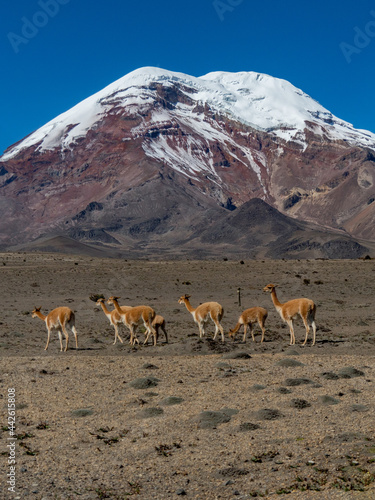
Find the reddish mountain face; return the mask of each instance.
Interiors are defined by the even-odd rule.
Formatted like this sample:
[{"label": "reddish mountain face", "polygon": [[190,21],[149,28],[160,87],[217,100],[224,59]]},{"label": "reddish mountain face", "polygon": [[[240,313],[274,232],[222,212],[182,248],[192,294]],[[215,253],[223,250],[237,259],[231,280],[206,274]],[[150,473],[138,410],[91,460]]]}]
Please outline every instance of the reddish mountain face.
[{"label": "reddish mountain face", "polygon": [[[35,248],[52,248],[48,240],[62,242],[69,238],[77,241],[76,251],[82,251],[80,244],[95,245],[112,254],[174,254],[215,255],[224,252],[246,256],[319,257],[349,257],[362,255],[375,239],[375,135],[355,129],[335,117],[317,103],[287,82],[256,74],[215,74],[197,79],[184,75],[148,68],[132,73],[63,114],[6,151],[0,159],[0,206],[3,216],[0,222],[0,243],[3,248],[22,248],[33,242]],[[263,216],[262,223],[255,226],[250,221]],[[359,245],[357,238],[371,243]],[[249,200],[264,200],[250,205]]]}]

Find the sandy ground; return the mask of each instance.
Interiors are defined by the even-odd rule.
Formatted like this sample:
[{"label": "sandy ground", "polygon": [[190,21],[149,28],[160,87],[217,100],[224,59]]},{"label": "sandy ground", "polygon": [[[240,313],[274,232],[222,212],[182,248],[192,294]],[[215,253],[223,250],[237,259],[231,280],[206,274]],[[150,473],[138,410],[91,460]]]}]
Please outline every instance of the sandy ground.
[{"label": "sandy ground", "polygon": [[[374,391],[375,315],[373,307],[373,280],[375,260],[340,261],[315,260],[307,261],[120,261],[67,256],[18,253],[0,255],[3,308],[0,317],[1,366],[0,381],[2,407],[0,477],[1,497],[44,499],[164,499],[184,497],[198,499],[299,498],[314,499],[375,499],[375,395]],[[167,319],[168,345],[161,334],[157,347],[151,345],[130,347],[125,327],[120,330],[125,343],[113,345],[114,331],[104,314],[88,297],[92,294],[120,295],[120,305],[148,304]],[[306,296],[317,302],[317,345],[301,347],[305,332],[300,322],[296,323],[296,346],[289,346],[289,332],[274,309],[270,296],[262,292],[264,285],[277,282],[280,301]],[[48,351],[44,351],[47,335],[44,323],[29,314],[36,305],[46,312],[63,304],[75,310],[79,347],[76,351],[72,335],[68,352],[60,352],[57,334],[53,334]],[[192,306],[212,299],[223,304],[226,343],[212,339],[212,327],[202,341],[189,312],[176,302],[181,295],[190,293]],[[261,345],[258,327],[255,344],[250,338],[243,345],[241,332],[233,342],[227,335],[243,309],[257,305],[268,308],[265,342]],[[16,419],[15,440],[11,440],[8,422],[8,389],[15,389]],[[15,493],[8,491],[10,447],[15,442]],[[241,306],[237,302],[241,287]]]}]

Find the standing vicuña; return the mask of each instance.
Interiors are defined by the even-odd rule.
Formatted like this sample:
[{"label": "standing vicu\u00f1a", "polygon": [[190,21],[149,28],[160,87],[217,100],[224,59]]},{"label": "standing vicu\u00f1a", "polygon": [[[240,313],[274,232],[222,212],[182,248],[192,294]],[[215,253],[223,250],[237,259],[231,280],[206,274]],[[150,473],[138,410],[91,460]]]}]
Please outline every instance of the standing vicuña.
[{"label": "standing vicu\u00f1a", "polygon": [[119,314],[124,324],[129,328],[130,332],[130,344],[134,345],[136,341],[139,342],[135,335],[135,330],[137,326],[143,322],[146,329],[145,333],[146,337],[144,344],[147,343],[150,334],[152,334],[154,338],[154,345],[156,345],[157,340],[155,328],[151,325],[155,317],[155,311],[151,307],[142,305],[133,307],[129,310],[125,312],[121,309],[118,303],[119,297],[111,296],[107,301],[108,304],[113,304],[116,310]]},{"label": "standing vicu\u00f1a", "polygon": [[255,340],[253,329],[253,324],[258,323],[262,331],[261,343],[263,342],[265,333],[265,322],[268,315],[267,310],[261,307],[254,307],[247,309],[241,314],[235,327],[229,331],[229,336],[234,339],[236,334],[243,324],[244,328],[243,342],[246,342],[247,328],[249,326],[253,341]]},{"label": "standing vicu\u00f1a", "polygon": [[315,318],[316,306],[312,300],[304,298],[293,299],[285,303],[282,303],[278,300],[275,289],[276,285],[270,284],[263,288],[265,292],[271,293],[271,297],[276,309],[282,318],[288,325],[290,329],[291,340],[290,345],[295,344],[295,337],[293,325],[293,319],[299,315],[303,320],[306,330],[305,340],[302,345],[306,344],[310,328],[309,327],[309,322],[313,330],[313,345],[315,344],[316,330]]},{"label": "standing vicu\u00f1a", "polygon": [[[120,314],[115,309],[111,311],[109,311],[105,304],[105,299],[103,298],[99,298],[96,303],[97,306],[101,306],[103,311],[109,320],[111,325],[114,327],[115,331],[115,339],[113,344],[116,344],[117,339],[117,337],[122,344],[124,342],[123,341],[119,334],[118,329],[118,325],[123,322],[122,321]],[[131,307],[129,306],[123,306],[122,305],[121,310],[125,312],[131,309]]]},{"label": "standing vicu\u00f1a", "polygon": [[36,308],[32,311],[32,318],[38,317],[45,322],[47,328],[48,334],[47,342],[45,350],[49,347],[50,335],[52,329],[57,329],[60,342],[61,352],[63,349],[62,342],[62,338],[61,329],[65,336],[66,345],[65,346],[65,352],[68,348],[69,336],[65,326],[69,326],[75,337],[76,344],[76,348],[78,348],[77,333],[75,327],[75,317],[74,313],[70,308],[66,307],[59,307],[53,310],[47,315],[45,315],[40,312],[41,308],[34,307]]},{"label": "standing vicu\u00f1a", "polygon": [[215,333],[213,338],[215,339],[219,330],[221,332],[222,340],[223,344],[225,342],[223,329],[220,323],[224,313],[223,308],[219,303],[215,302],[208,302],[201,304],[196,308],[192,307],[189,301],[190,295],[181,296],[177,303],[181,304],[184,303],[188,311],[192,314],[194,321],[198,324],[199,328],[199,332],[200,338],[206,334],[204,329],[205,325],[208,321],[211,318],[215,325]]}]

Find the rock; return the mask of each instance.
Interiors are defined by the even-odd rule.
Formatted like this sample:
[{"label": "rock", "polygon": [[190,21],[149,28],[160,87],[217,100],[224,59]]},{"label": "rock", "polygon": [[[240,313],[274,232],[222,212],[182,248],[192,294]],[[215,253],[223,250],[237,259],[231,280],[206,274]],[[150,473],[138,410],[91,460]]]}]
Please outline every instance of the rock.
[{"label": "rock", "polygon": [[245,432],[259,429],[261,427],[257,424],[252,423],[248,422],[247,422],[240,424],[239,429],[240,432]]},{"label": "rock", "polygon": [[250,359],[251,357],[248,353],[241,351],[237,351],[233,352],[227,353],[223,355],[223,359]]},{"label": "rock", "polygon": [[279,410],[275,409],[263,409],[256,412],[257,419],[261,420],[275,420],[284,416]]},{"label": "rock", "polygon": [[279,387],[276,391],[281,394],[288,394],[292,393],[292,391],[285,387]]},{"label": "rock", "polygon": [[294,356],[299,356],[300,354],[295,348],[291,347],[290,346],[287,350],[286,348],[285,355]]},{"label": "rock", "polygon": [[340,369],[338,373],[338,375],[342,378],[351,378],[356,377],[363,376],[366,374],[365,373],[353,367],[345,367],[341,369]]},{"label": "rock", "polygon": [[333,372],[329,371],[327,372],[325,372],[321,373],[321,376],[327,380],[335,380],[339,379],[339,376]]},{"label": "rock", "polygon": [[328,405],[334,405],[339,403],[340,401],[331,396],[325,395],[319,397],[319,401],[323,404]]},{"label": "rock", "polygon": [[231,416],[230,417],[239,413],[239,410],[235,409],[228,408],[224,408],[220,410],[220,411],[229,416]]},{"label": "rock", "polygon": [[159,403],[162,405],[169,406],[179,404],[183,402],[184,400],[184,399],[180,397],[171,396],[164,399]]},{"label": "rock", "polygon": [[158,385],[159,379],[158,379],[154,377],[147,377],[143,378],[138,378],[129,383],[130,386],[136,389],[147,389],[151,387],[155,387]]},{"label": "rock", "polygon": [[304,364],[294,359],[290,358],[284,358],[286,359],[279,360],[276,364],[277,366],[288,367],[294,367],[305,366]]},{"label": "rock", "polygon": [[366,405],[360,404],[355,404],[351,406],[351,411],[354,412],[365,412],[369,410],[369,409]]},{"label": "rock", "polygon": [[199,428],[205,429],[210,428],[212,429],[221,424],[229,422],[231,420],[231,416],[227,414],[222,411],[202,411],[196,418],[197,423]]},{"label": "rock", "polygon": [[255,392],[260,391],[266,389],[266,386],[259,384],[254,384],[251,388],[252,391]]},{"label": "rock", "polygon": [[150,418],[160,416],[164,413],[164,410],[162,408],[154,407],[150,407],[152,408],[147,408],[140,412],[140,417],[143,418]]},{"label": "rock", "polygon": [[71,413],[72,416],[77,417],[83,417],[93,415],[94,411],[92,409],[88,408],[84,408],[82,409],[72,410]]},{"label": "rock", "polygon": [[308,402],[306,400],[297,398],[298,399],[292,399],[291,404],[292,407],[294,408],[301,409],[306,408],[311,406],[312,405]]},{"label": "rock", "polygon": [[311,380],[304,378],[297,378],[293,379],[287,379],[285,380],[284,385],[289,386],[295,386],[312,384],[313,383]]},{"label": "rock", "polygon": [[223,370],[231,369],[231,367],[228,363],[222,362],[217,362],[219,363],[215,363],[217,364],[215,365],[218,369]]}]

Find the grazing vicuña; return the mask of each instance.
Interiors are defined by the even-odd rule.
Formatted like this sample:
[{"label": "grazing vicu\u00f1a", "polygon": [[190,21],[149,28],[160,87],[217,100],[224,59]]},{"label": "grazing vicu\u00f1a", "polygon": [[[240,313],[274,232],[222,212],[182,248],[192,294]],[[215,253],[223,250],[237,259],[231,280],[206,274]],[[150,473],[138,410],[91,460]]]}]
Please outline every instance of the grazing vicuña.
[{"label": "grazing vicu\u00f1a", "polygon": [[229,331],[229,336],[234,339],[236,334],[243,324],[244,328],[243,342],[246,342],[247,328],[249,326],[253,341],[255,341],[253,326],[257,321],[262,331],[261,343],[263,342],[265,333],[265,322],[268,315],[267,310],[261,307],[253,307],[248,309],[247,309],[241,314],[235,327]]}]

